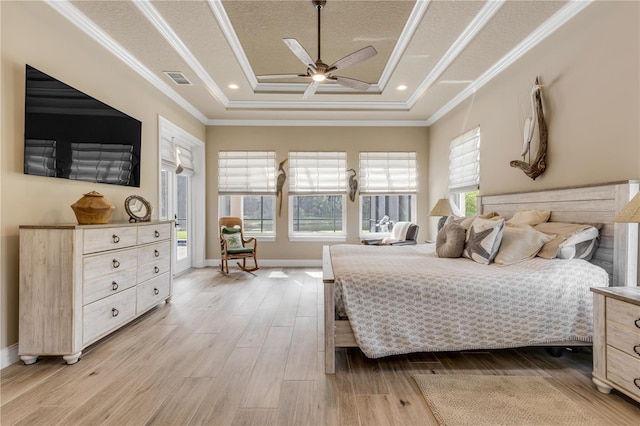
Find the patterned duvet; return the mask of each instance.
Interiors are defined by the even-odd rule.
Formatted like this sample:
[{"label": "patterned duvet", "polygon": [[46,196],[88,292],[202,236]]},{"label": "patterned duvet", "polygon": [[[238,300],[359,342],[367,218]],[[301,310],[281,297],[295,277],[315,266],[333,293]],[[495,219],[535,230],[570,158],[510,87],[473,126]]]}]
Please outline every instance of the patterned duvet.
[{"label": "patterned duvet", "polygon": [[336,312],[348,316],[358,344],[367,357],[376,358],[400,353],[515,347],[569,340],[592,341],[592,296],[589,288],[608,286],[608,276],[605,270],[584,260],[551,260],[536,258],[510,266],[482,265],[468,259],[446,259],[436,256],[433,245],[401,246],[345,245],[331,246],[331,257],[336,286]]}]

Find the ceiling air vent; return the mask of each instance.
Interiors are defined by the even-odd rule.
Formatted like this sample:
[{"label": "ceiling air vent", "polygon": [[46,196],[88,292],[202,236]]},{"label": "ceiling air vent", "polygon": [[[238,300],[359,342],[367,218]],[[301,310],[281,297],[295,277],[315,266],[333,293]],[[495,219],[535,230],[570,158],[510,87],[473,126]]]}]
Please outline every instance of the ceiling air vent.
[{"label": "ceiling air vent", "polygon": [[176,71],[165,71],[164,74],[165,74],[173,80],[176,84],[181,85],[190,85],[192,84],[186,77],[182,72]]}]

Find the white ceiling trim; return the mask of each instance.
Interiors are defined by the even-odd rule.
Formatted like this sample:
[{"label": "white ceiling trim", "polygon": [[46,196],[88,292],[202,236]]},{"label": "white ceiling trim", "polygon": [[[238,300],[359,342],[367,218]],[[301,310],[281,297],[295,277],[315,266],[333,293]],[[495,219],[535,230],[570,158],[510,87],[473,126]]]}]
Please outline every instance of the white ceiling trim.
[{"label": "white ceiling trim", "polygon": [[461,34],[451,46],[436,65],[426,77],[420,85],[408,99],[407,103],[411,109],[418,101],[446,70],[492,18],[495,14],[504,4],[505,0],[487,2]]},{"label": "white ceiling trim", "polygon": [[[308,83],[259,83],[255,88],[255,93],[271,93],[296,92],[301,94],[308,88]],[[350,94],[357,92],[353,89],[337,84],[330,83],[325,85],[320,84],[317,89],[316,93],[328,92]],[[381,94],[381,89],[377,84],[373,84],[365,91],[356,91],[360,94],[365,93]]]},{"label": "white ceiling trim", "polygon": [[328,102],[324,101],[310,102],[303,99],[298,101],[278,101],[274,102],[268,101],[230,101],[227,108],[231,109],[326,109],[339,110],[343,109],[356,110],[373,110],[396,111],[400,110],[407,111],[408,107],[406,102],[379,102],[375,103],[363,101],[351,102]]},{"label": "white ceiling trim", "polygon": [[67,0],[58,0],[54,1],[46,1],[46,3],[77,27],[84,32],[136,72],[163,93],[169,97],[189,113],[204,124],[208,120],[203,114],[181,96],[166,83],[146,67],[121,45],[112,38],[85,15],[76,8]]},{"label": "white ceiling trim", "polygon": [[413,36],[427,9],[431,1],[432,0],[417,0],[415,5],[391,54],[386,66],[381,75],[378,85],[380,92],[383,91],[392,75]]},{"label": "white ceiling trim", "polygon": [[145,17],[156,29],[203,82],[207,88],[209,93],[219,102],[226,106],[229,100],[205,69],[178,36],[154,6],[149,1],[134,1],[133,3]]},{"label": "white ceiling trim", "polygon": [[233,52],[251,87],[255,89],[258,84],[258,82],[237,36],[222,4],[221,0],[208,0],[208,4],[220,26]]},{"label": "white ceiling trim", "polygon": [[490,81],[551,34],[561,27],[579,13],[591,4],[593,0],[572,0],[552,16],[501,59],[455,97],[432,115],[427,118],[426,122],[429,127]]},{"label": "white ceiling trim", "polygon": [[206,125],[219,126],[260,126],[271,127],[275,126],[288,127],[314,127],[321,126],[344,127],[427,127],[426,121],[422,120],[389,121],[371,120],[220,120],[212,119],[207,122]]}]

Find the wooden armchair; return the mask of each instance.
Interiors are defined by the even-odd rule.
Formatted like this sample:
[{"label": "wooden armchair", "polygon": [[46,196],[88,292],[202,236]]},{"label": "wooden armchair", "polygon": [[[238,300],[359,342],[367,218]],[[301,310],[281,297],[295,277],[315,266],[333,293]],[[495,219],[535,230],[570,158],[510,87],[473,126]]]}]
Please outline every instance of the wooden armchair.
[{"label": "wooden armchair", "polygon": [[[221,217],[219,220],[219,233],[221,252],[221,262],[220,267],[222,272],[229,274],[228,261],[231,259],[242,259],[242,263],[237,262],[238,267],[246,272],[251,272],[259,269],[256,256],[257,252],[257,240],[253,237],[245,239],[243,234],[242,219],[237,217]],[[246,262],[247,258],[253,258],[254,268],[246,268]]]}]

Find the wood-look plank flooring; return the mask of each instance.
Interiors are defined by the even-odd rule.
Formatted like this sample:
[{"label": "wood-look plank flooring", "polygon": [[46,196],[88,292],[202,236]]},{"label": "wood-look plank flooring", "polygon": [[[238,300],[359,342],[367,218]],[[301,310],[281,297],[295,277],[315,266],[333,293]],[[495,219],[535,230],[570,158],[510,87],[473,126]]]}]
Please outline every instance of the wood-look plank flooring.
[{"label": "wood-look plank flooring", "polygon": [[78,424],[147,425],[437,425],[412,377],[413,373],[450,374],[531,375],[546,377],[557,388],[595,418],[608,425],[640,425],[640,404],[615,391],[608,396],[597,391],[591,381],[592,358],[590,349],[563,353],[562,357],[552,357],[543,347],[508,350],[414,354],[369,360],[357,349],[337,350],[337,373],[325,376],[323,369],[322,281],[320,268],[264,268],[251,275],[234,268],[227,277],[213,267],[192,271],[174,280],[174,296],[169,304],[159,306],[134,322],[88,348],[78,364],[66,366],[60,357],[45,357],[33,365],[14,364],[0,371],[0,425],[74,425]]}]

